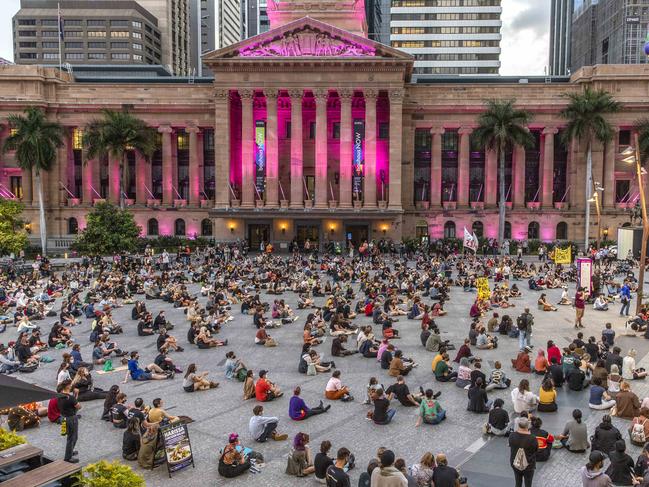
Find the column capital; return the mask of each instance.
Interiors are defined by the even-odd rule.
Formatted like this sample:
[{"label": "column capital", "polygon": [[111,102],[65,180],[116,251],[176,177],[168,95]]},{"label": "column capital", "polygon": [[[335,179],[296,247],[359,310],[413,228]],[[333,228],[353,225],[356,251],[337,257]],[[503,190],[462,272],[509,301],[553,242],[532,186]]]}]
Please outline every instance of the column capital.
[{"label": "column capital", "polygon": [[215,99],[218,101],[225,101],[229,100],[230,96],[230,90],[228,89],[216,89],[214,93]]},{"label": "column capital", "polygon": [[271,88],[273,89],[266,89],[263,91],[264,95],[267,99],[276,100],[278,99],[279,95],[279,93],[277,89]]},{"label": "column capital", "polygon": [[291,89],[288,91],[289,97],[290,97],[292,102],[295,101],[300,101],[302,100],[304,95],[304,91],[301,89]]},{"label": "column capital", "polygon": [[252,101],[254,97],[254,90],[250,89],[240,89],[242,90],[238,90],[238,92],[243,103],[244,102],[252,102]]},{"label": "column capital", "polygon": [[388,94],[389,94],[389,98],[390,102],[398,103],[402,103],[405,94],[404,90],[400,89],[396,89],[394,90],[390,90]]},{"label": "column capital", "polygon": [[442,127],[432,127],[430,130],[431,135],[442,135],[445,133],[445,129]]},{"label": "column capital", "polygon": [[474,132],[474,128],[472,127],[460,127],[458,131],[458,134],[461,135],[470,135]]},{"label": "column capital", "polygon": [[376,101],[378,97],[378,91],[373,89],[363,90],[363,94],[366,101]]},{"label": "column capital", "polygon": [[193,125],[189,125],[191,126],[187,126],[185,129],[186,132],[191,134],[193,133],[195,134],[200,133],[200,128],[197,127]]},{"label": "column capital", "polygon": [[173,130],[170,125],[162,125],[157,128],[158,132],[161,133],[166,134],[164,133],[169,133],[169,134],[173,132]]},{"label": "column capital", "polygon": [[350,102],[351,102],[352,99],[354,95],[354,91],[350,89],[346,89],[345,88],[337,90],[338,95],[341,101],[341,103]]},{"label": "column capital", "polygon": [[542,134],[545,135],[556,135],[559,131],[560,130],[556,127],[550,126],[544,128]]},{"label": "column capital", "polygon": [[313,91],[313,95],[316,100],[316,102],[320,102],[327,101],[327,100],[329,96],[329,91],[326,89],[316,89],[314,90]]}]

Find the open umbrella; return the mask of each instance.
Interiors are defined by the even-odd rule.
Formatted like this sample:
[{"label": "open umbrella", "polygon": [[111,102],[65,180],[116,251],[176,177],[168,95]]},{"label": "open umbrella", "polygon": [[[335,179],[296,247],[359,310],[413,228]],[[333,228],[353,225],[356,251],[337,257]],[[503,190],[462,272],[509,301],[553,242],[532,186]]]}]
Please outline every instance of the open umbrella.
[{"label": "open umbrella", "polygon": [[23,404],[50,399],[58,396],[58,393],[20,380],[10,376],[0,374],[0,409],[8,408]]}]

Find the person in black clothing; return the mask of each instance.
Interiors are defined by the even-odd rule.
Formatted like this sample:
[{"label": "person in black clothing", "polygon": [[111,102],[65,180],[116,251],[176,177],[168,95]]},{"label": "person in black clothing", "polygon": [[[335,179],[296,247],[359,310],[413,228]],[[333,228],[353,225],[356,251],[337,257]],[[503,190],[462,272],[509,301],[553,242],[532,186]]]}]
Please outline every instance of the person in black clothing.
[{"label": "person in black clothing", "polygon": [[489,413],[486,431],[489,433],[498,436],[504,436],[507,432],[509,428],[509,413],[503,408],[504,404],[503,399],[497,398],[494,402],[493,407]]},{"label": "person in black clothing", "polygon": [[597,345],[597,341],[595,337],[591,336],[588,340],[584,347],[586,352],[590,357],[590,363],[595,363],[599,360],[600,356],[599,346]]},{"label": "person in black clothing", "polygon": [[[510,434],[509,438],[510,456],[510,464],[513,470],[515,478],[515,487],[522,487],[524,481],[526,487],[532,487],[532,483],[536,465],[536,454],[538,450],[538,445],[536,437],[530,434],[529,429],[529,419],[522,417],[518,419],[518,426],[517,430]],[[519,470],[513,465],[520,448],[524,451],[527,462],[527,467],[523,470]]]},{"label": "person in black clothing", "polygon": [[169,358],[167,350],[163,348],[154,360],[154,364],[161,368],[163,371],[167,372],[182,373],[183,371],[175,365],[171,358]]},{"label": "person in black clothing", "polygon": [[333,459],[328,456],[330,450],[332,445],[327,439],[321,443],[320,448],[320,452],[316,454],[314,458],[315,478],[324,483],[326,476],[326,472],[328,467],[334,464]]},{"label": "person in black clothing", "polygon": [[397,383],[390,385],[385,392],[390,401],[394,396],[403,406],[410,407],[419,405],[423,396],[423,389],[420,387],[421,394],[411,394],[403,376],[397,376]]},{"label": "person in black clothing", "polygon": [[371,459],[367,467],[366,471],[362,472],[359,477],[358,487],[371,487],[371,476],[375,468],[379,468],[379,463],[377,459]]},{"label": "person in black clothing", "polygon": [[625,440],[621,439],[615,442],[614,450],[609,454],[610,464],[605,473],[610,477],[612,482],[616,485],[633,485],[633,475],[635,464],[632,458],[625,452],[626,448]]},{"label": "person in black clothing", "polygon": [[482,387],[485,388],[487,382],[486,375],[482,372],[481,367],[481,362],[478,360],[474,362],[474,368],[471,372],[470,376],[471,382],[471,387],[474,387],[478,378],[482,379]]},{"label": "person in black clothing", "polygon": [[448,466],[448,461],[445,454],[438,454],[435,459],[436,465],[433,474],[433,484],[437,487],[455,487],[460,485],[459,478],[459,473],[455,468]]},{"label": "person in black clothing", "polygon": [[170,330],[174,327],[169,323],[167,323],[167,321],[164,315],[164,311],[162,310],[161,310],[156,317],[153,323],[153,328],[156,332],[157,331],[161,328],[165,328],[166,330]]},{"label": "person in black clothing", "polygon": [[388,370],[391,362],[393,358],[394,346],[395,345],[389,344],[386,350],[384,350],[381,356],[381,368],[385,370]]},{"label": "person in black clothing", "polygon": [[344,345],[347,341],[347,335],[340,335],[333,339],[331,350],[331,355],[337,357],[342,357],[346,356],[351,355],[359,352],[356,350],[349,350],[344,347]]},{"label": "person in black clothing", "polygon": [[351,454],[348,449],[343,447],[338,450],[336,460],[334,464],[329,466],[326,471],[326,483],[327,487],[351,487],[351,483],[349,475],[345,472],[344,468],[348,464]]},{"label": "person in black clothing", "polygon": [[372,418],[375,424],[384,425],[389,424],[396,413],[395,410],[390,408],[390,401],[385,395],[383,389],[377,389],[375,393],[376,398],[374,400],[374,410]]},{"label": "person in black clothing", "polygon": [[153,321],[152,317],[150,313],[145,313],[138,322],[137,328],[138,336],[152,336],[155,332],[153,328]]},{"label": "person in black clothing", "polygon": [[487,393],[483,386],[483,378],[478,377],[474,386],[470,387],[468,394],[469,401],[466,410],[477,413],[488,413],[492,403],[488,400]]},{"label": "person in black clothing", "polygon": [[551,363],[549,370],[549,374],[556,389],[562,387],[565,381],[562,365],[558,364],[556,358],[552,356]]},{"label": "person in black clothing", "polygon": [[62,417],[66,422],[66,446],[64,460],[70,463],[78,463],[79,459],[75,456],[78,454],[74,449],[78,439],[78,418],[77,413],[81,406],[74,395],[71,391],[71,380],[64,380],[59,387],[62,396],[58,398],[58,408]]},{"label": "person in black clothing", "polygon": [[615,449],[616,442],[623,438],[620,432],[616,427],[612,425],[612,420],[609,414],[603,416],[601,423],[596,428],[591,440],[591,451],[598,450],[608,456],[610,452]]},{"label": "person in black clothing", "polygon": [[537,438],[538,448],[536,455],[536,462],[544,462],[549,460],[554,438],[552,435],[542,428],[542,420],[538,417],[533,417],[532,416],[530,434]]},{"label": "person in black clothing", "polygon": [[122,457],[126,460],[132,461],[137,460],[140,447],[140,423],[138,419],[133,417],[128,420],[127,427],[123,434]]},{"label": "person in black clothing", "polygon": [[623,358],[620,356],[621,350],[619,347],[615,346],[612,352],[607,353],[606,364],[606,368],[609,373],[611,369],[611,365],[615,364],[618,365],[619,370],[623,370]]},{"label": "person in black clothing", "polygon": [[580,391],[589,385],[589,381],[587,380],[584,372],[579,368],[581,363],[578,359],[569,370],[566,374],[566,380],[568,384],[569,389],[575,391]]}]

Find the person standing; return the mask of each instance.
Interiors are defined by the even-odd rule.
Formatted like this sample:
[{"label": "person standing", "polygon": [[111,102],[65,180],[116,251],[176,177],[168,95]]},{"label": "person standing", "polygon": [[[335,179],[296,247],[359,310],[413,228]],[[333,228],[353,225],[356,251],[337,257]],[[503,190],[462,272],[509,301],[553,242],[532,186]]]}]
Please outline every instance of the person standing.
[{"label": "person standing", "polygon": [[522,487],[524,481],[526,487],[531,487],[533,479],[536,463],[536,453],[538,449],[538,443],[536,437],[531,435],[529,429],[530,426],[528,418],[522,417],[518,419],[518,429],[509,435],[510,457],[510,464],[514,472],[515,480],[515,487]]},{"label": "person standing", "polygon": [[620,297],[622,305],[620,311],[620,316],[624,315],[628,317],[629,315],[631,296],[630,288],[627,281],[625,280],[623,285],[620,291]]},{"label": "person standing", "polygon": [[518,317],[517,322],[517,326],[519,330],[519,348],[522,352],[526,347],[533,348],[531,344],[532,326],[533,328],[534,320],[532,315],[530,312],[529,308],[525,308],[524,312]]},{"label": "person standing", "polygon": [[77,458],[78,452],[74,450],[78,439],[78,418],[77,413],[81,406],[77,400],[76,395],[71,392],[71,387],[72,381],[65,379],[59,386],[62,395],[58,400],[58,408],[66,424],[66,446],[64,460],[70,463],[78,463],[79,459]]},{"label": "person standing", "polygon": [[576,311],[575,328],[584,328],[582,321],[584,315],[586,295],[584,291],[583,287],[579,287],[577,290],[574,301],[575,309]]}]

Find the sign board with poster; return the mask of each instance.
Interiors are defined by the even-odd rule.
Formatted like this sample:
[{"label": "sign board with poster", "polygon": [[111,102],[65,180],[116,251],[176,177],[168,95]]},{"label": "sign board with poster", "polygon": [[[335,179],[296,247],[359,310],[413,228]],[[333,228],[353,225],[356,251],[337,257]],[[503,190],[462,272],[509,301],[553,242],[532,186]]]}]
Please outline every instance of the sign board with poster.
[{"label": "sign board with poster", "polygon": [[592,262],[590,258],[576,258],[577,268],[577,286],[583,288],[588,293],[592,293]]},{"label": "sign board with poster", "polygon": [[355,119],[353,122],[353,148],[352,171],[352,193],[355,199],[362,199],[363,182],[364,174],[364,154],[365,132],[365,122],[361,119]]},{"label": "sign board with poster", "polygon": [[256,190],[259,196],[264,193],[266,180],[266,126],[264,121],[258,120],[255,125],[255,180]]},{"label": "sign board with poster", "polygon": [[169,477],[175,472],[190,466],[194,467],[193,456],[187,426],[181,423],[173,423],[161,427],[160,432],[163,442],[165,451]]},{"label": "sign board with poster", "polygon": [[476,285],[479,299],[487,300],[490,299],[491,293],[489,285],[488,279],[484,277],[476,278]]}]

